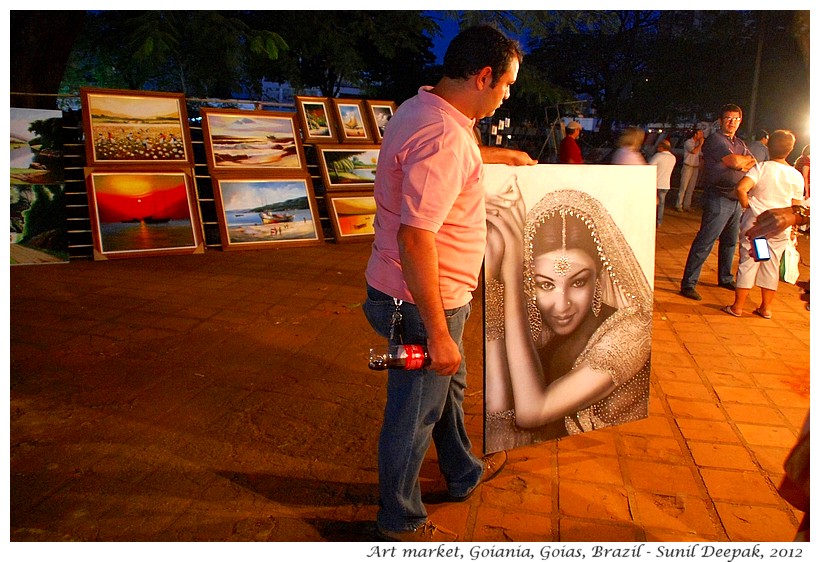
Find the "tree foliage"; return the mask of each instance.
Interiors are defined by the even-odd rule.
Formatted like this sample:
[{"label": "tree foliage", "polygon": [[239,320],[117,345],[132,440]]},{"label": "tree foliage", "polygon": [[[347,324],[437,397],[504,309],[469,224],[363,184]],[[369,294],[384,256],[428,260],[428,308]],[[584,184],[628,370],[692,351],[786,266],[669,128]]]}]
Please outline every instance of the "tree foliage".
[{"label": "tree foliage", "polygon": [[[808,93],[808,73],[800,71],[802,44],[809,39],[803,12],[699,11],[609,11],[592,14],[596,23],[591,26],[575,19],[573,26],[562,21],[562,27],[539,27],[546,32],[533,32],[532,51],[526,62],[541,69],[550,82],[563,85],[578,95],[587,94],[600,115],[613,121],[637,124],[653,122],[683,123],[714,118],[719,107],[726,103],[736,103],[747,109],[752,105],[756,48],[761,37],[764,42],[759,92],[760,107],[772,122],[780,119],[778,127],[787,126],[788,118],[769,104],[776,100],[802,97],[802,92]],[[770,94],[782,91],[787,84],[793,92],[775,96]],[[761,27],[768,20],[772,25]]]},{"label": "tree foliage", "polygon": [[64,88],[70,90],[84,84],[132,89],[143,89],[149,86],[153,89],[182,92],[191,97],[231,98],[235,92],[255,88],[259,82],[247,71],[258,59],[271,60],[278,58],[287,48],[285,41],[274,32],[249,26],[250,15],[245,12],[195,10],[191,11],[111,11],[89,12],[85,33],[74,51]]},{"label": "tree foliage", "polygon": [[[74,93],[83,84],[117,88],[181,91],[190,97],[261,97],[261,79],[290,83],[297,88],[319,88],[325,96],[338,97],[344,84],[357,87],[369,98],[403,101],[424,84],[434,84],[440,75],[432,51],[433,39],[439,35],[442,18],[455,18],[461,26],[487,22],[520,39],[527,53],[511,98],[505,104],[517,121],[544,118],[544,108],[576,99],[589,99],[599,116],[618,123],[681,122],[710,118],[721,104],[732,101],[752,110],[744,126],[789,127],[795,106],[808,108],[808,56],[809,19],[806,11],[723,11],[549,10],[448,11],[224,11],[196,10],[188,11],[147,11],[35,12],[11,11],[12,92],[57,93],[56,80],[64,76],[61,92]],[[66,72],[61,72],[72,43],[74,47]],[[763,55],[757,65],[758,45]]]},{"label": "tree foliage", "polygon": [[280,60],[264,69],[266,77],[273,80],[288,81],[298,89],[319,88],[324,96],[338,97],[342,87],[346,85],[362,88],[366,93],[401,100],[415,93],[426,70],[433,61],[431,37],[440,31],[434,21],[417,11],[291,11],[285,12],[258,12],[257,23],[281,35],[291,47]]}]

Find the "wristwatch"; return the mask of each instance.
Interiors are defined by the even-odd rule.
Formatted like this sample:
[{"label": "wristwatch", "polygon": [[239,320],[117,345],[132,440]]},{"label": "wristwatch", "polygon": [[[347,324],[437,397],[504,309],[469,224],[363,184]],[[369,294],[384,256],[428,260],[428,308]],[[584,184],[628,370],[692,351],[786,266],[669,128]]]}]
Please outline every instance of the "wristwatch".
[{"label": "wristwatch", "polygon": [[798,226],[802,226],[808,224],[810,221],[810,209],[801,205],[793,205],[792,210],[796,216],[801,217],[801,220]]}]

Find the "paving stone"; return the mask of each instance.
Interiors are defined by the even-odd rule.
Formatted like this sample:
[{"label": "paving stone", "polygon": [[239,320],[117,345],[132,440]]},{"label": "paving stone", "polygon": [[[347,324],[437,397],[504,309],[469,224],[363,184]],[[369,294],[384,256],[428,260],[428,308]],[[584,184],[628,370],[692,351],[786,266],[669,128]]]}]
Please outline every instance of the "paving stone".
[{"label": "paving stone", "polygon": [[[59,268],[59,275],[43,275],[43,268],[20,266],[10,270],[10,541],[46,541],[371,542],[378,505],[377,444],[385,398],[386,376],[365,369],[367,348],[381,343],[360,312],[369,244],[325,244],[317,246],[260,252],[220,252],[97,262],[78,260]],[[510,451],[507,468],[466,502],[427,505],[430,517],[460,533],[463,540],[490,542],[623,542],[790,541],[802,516],[776,494],[786,458],[810,404],[809,317],[794,286],[780,286],[770,322],[751,315],[734,320],[719,311],[730,295],[714,286],[714,255],[707,260],[699,290],[705,299],[695,304],[676,294],[689,242],[699,224],[695,217],[670,213],[658,234],[651,394],[648,419]],[[483,313],[479,288],[465,336],[470,375],[464,410],[467,430],[476,451],[483,445]],[[422,466],[421,484],[424,494],[445,489],[433,447]],[[758,344],[738,349],[739,337]]]}]

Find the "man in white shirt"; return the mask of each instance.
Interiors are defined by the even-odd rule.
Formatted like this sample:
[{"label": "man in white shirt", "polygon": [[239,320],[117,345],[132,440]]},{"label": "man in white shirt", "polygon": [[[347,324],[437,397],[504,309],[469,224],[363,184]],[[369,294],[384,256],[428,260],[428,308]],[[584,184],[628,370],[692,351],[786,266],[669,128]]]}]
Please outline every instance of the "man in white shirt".
[{"label": "man in white shirt", "polygon": [[671,186],[671,175],[676,163],[676,157],[671,152],[671,145],[668,140],[664,139],[658,143],[656,151],[647,164],[656,166],[657,170],[657,196],[656,219],[656,227],[660,227],[662,223],[665,204],[665,199]]},{"label": "man in white shirt", "polygon": [[692,197],[697,184],[701,155],[701,150],[704,140],[703,130],[699,128],[694,131],[691,137],[684,142],[684,154],[680,184],[677,197],[676,208],[678,212],[690,212]]}]

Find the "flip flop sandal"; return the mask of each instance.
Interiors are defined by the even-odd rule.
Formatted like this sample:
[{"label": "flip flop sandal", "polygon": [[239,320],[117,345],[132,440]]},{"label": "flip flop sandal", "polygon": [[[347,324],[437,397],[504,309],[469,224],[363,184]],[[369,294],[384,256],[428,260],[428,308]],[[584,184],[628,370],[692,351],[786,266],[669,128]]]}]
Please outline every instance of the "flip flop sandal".
[{"label": "flip flop sandal", "polygon": [[759,309],[756,309],[752,312],[755,314],[765,319],[770,319],[772,318],[771,314],[766,314],[762,313]]},{"label": "flip flop sandal", "polygon": [[736,317],[740,317],[743,315],[739,313],[735,313],[732,308],[730,304],[720,309],[724,312],[732,316]]}]

